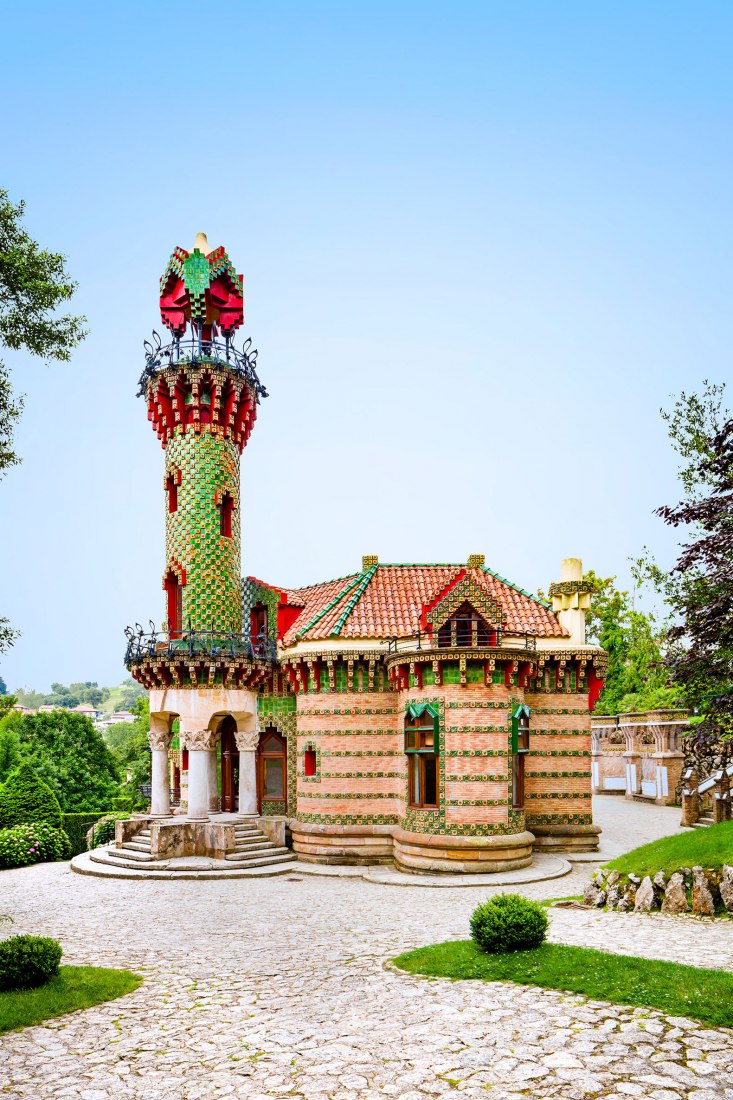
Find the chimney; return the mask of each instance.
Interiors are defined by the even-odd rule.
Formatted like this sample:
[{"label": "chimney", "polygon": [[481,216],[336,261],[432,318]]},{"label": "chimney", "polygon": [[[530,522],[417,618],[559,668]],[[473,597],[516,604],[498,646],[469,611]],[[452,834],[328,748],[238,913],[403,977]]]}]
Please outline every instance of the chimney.
[{"label": "chimney", "polygon": [[586,644],[585,621],[587,612],[591,606],[590,587],[583,579],[582,561],[577,558],[567,558],[562,561],[560,572],[561,581],[551,584],[549,594],[552,600],[552,609],[556,614],[561,625],[569,632],[571,642],[575,645],[582,646]]}]

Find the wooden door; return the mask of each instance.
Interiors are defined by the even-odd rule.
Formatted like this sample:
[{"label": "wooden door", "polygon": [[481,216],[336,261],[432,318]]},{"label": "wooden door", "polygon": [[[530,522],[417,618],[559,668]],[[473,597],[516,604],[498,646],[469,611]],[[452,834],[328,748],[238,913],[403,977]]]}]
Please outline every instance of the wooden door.
[{"label": "wooden door", "polygon": [[257,756],[258,792],[258,807],[261,814],[265,805],[270,812],[285,813],[287,809],[287,740],[272,726],[262,731]]},{"label": "wooden door", "polygon": [[237,811],[237,788],[239,756],[235,738],[236,722],[231,716],[227,716],[222,723],[221,730],[221,808],[222,812],[231,813]]}]

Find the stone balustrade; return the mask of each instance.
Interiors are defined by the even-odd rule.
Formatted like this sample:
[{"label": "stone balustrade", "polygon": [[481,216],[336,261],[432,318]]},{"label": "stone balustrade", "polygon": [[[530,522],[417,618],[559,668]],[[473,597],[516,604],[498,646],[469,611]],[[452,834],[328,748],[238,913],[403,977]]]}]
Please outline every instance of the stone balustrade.
[{"label": "stone balustrade", "polygon": [[593,715],[591,733],[592,780],[594,794],[616,793],[630,799],[646,799],[660,805],[677,805],[677,791],[684,765],[684,753],[682,749],[682,736],[686,732],[688,715],[685,710],[670,709],[615,715]]}]

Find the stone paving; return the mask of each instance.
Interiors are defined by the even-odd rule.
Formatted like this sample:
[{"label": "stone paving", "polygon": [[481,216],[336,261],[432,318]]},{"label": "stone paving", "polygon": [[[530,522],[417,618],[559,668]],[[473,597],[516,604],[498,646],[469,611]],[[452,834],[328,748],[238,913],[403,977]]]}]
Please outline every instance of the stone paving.
[{"label": "stone paving", "polygon": [[[733,1099],[733,1030],[704,1028],[692,1021],[510,984],[419,979],[390,970],[388,960],[401,950],[452,937],[466,938],[468,915],[480,896],[476,889],[410,890],[353,878],[290,876],[276,879],[167,882],[105,880],[73,874],[64,863],[3,872],[1,909],[15,917],[14,929],[60,937],[67,962],[125,966],[144,973],[145,985],[128,997],[0,1038],[0,1096],[14,1100],[46,1100],[64,1097],[86,1100],[221,1100],[225,1098],[313,1100],[422,1100],[444,1096],[505,1100],[536,1097],[692,1100]],[[553,909],[551,940],[733,970],[733,925],[727,921]],[[579,892],[591,869],[586,866],[561,879],[518,886],[520,892],[540,898]]]}]

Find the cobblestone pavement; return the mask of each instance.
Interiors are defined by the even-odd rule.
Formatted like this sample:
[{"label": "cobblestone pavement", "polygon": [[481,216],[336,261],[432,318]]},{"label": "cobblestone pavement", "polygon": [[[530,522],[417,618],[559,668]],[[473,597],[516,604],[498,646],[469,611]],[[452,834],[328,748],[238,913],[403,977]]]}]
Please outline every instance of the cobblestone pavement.
[{"label": "cobblestone pavement", "polygon": [[[13,914],[16,930],[59,936],[68,962],[124,966],[144,973],[145,985],[128,997],[0,1038],[0,1096],[9,1100],[73,1097],[82,1100],[221,1100],[225,1098],[323,1100],[422,1100],[443,1096],[505,1100],[536,1097],[696,1100],[733,1099],[733,1031],[703,1028],[691,1021],[511,984],[428,980],[403,975],[384,966],[400,950],[466,934],[469,911],[488,889],[409,890],[347,878],[289,877],[254,881],[131,882],[78,876],[57,864],[3,872],[1,910]],[[733,969],[733,927],[730,922],[554,909],[550,937],[557,941]],[[562,879],[517,887],[525,894],[539,898],[578,892],[590,871],[587,866]]]}]

